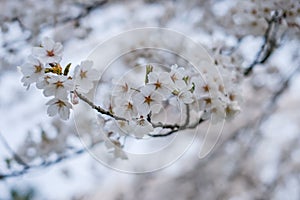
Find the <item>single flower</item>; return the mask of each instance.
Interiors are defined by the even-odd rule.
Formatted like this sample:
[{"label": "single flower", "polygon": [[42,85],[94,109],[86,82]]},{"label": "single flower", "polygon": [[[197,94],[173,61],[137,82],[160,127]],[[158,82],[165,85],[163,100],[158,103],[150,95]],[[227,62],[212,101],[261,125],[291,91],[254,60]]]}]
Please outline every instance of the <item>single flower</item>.
[{"label": "single flower", "polygon": [[24,86],[29,87],[30,85],[31,84],[36,82],[45,74],[45,70],[44,66],[38,59],[31,57],[29,57],[29,61],[22,66],[21,67],[21,71],[23,74],[24,75],[22,79],[20,80],[22,81]]},{"label": "single flower", "polygon": [[154,113],[158,113],[161,110],[162,106],[162,102],[163,98],[162,97],[159,93],[155,91],[155,87],[151,85],[147,85],[143,87],[142,86],[141,90],[134,95],[133,96],[133,101],[134,105],[137,109],[139,114],[145,116],[147,116],[150,112]]},{"label": "single flower", "polygon": [[55,76],[53,74],[49,80],[46,80],[50,83],[45,87],[43,94],[47,97],[52,95],[58,98],[66,98],[68,94],[68,92],[74,89],[74,85],[73,80],[72,80],[65,76]]},{"label": "single flower", "polygon": [[37,57],[40,61],[46,64],[49,63],[58,63],[61,61],[62,57],[63,47],[61,43],[56,43],[51,39],[49,37],[45,37],[47,38],[44,38],[40,47],[34,47],[32,51],[33,55],[33,56]]},{"label": "single flower", "polygon": [[156,91],[161,94],[164,98],[168,98],[170,96],[171,92],[170,85],[171,79],[169,75],[169,73],[165,72],[160,73],[154,72],[150,72],[148,75],[148,85],[152,85],[154,86]]},{"label": "single flower", "polygon": [[58,114],[63,120],[65,120],[69,119],[70,111],[70,110],[72,107],[72,105],[67,101],[69,100],[65,99],[54,98],[52,99],[45,104],[50,106],[48,107],[47,111],[48,115],[52,117]]},{"label": "single flower", "polygon": [[129,124],[130,125],[132,130],[132,134],[138,138],[142,138],[143,136],[148,134],[153,131],[154,131],[154,129],[151,123],[147,121],[144,117],[141,116],[141,117],[135,120],[130,121]]},{"label": "single flower", "polygon": [[76,90],[81,93],[88,93],[93,87],[93,81],[95,81],[99,79],[99,72],[95,69],[92,68],[93,64],[93,62],[91,61],[82,61],[80,65],[78,65],[75,69],[74,75]]}]

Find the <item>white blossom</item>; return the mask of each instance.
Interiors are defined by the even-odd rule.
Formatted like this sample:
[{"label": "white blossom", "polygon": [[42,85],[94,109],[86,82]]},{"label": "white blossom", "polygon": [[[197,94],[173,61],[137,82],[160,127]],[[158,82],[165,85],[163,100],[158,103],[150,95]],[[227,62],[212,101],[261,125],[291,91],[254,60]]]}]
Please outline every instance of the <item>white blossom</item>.
[{"label": "white blossom", "polygon": [[47,80],[49,84],[45,87],[43,92],[46,97],[54,95],[52,96],[54,96],[58,98],[65,98],[68,96],[68,92],[74,89],[74,84],[72,80],[65,76],[58,76],[52,75],[51,78],[50,78]]},{"label": "white blossom", "polygon": [[173,83],[176,83],[178,81],[182,81],[184,77],[186,74],[186,72],[184,68],[183,67],[179,67],[179,66],[175,64],[176,65],[172,65],[171,68],[170,77]]},{"label": "white blossom", "polygon": [[123,160],[129,159],[128,158],[126,154],[123,150],[121,146],[121,144],[119,140],[111,138],[109,138],[105,141],[105,145],[108,150],[109,150],[113,153],[115,158],[119,158]]},{"label": "white blossom", "polygon": [[234,102],[232,102],[227,104],[225,109],[226,117],[227,120],[231,120],[238,114],[239,114],[241,109],[240,108],[240,107],[236,101]]},{"label": "white blossom", "polygon": [[50,83],[49,80],[54,76],[52,76],[48,74],[44,74],[44,76],[40,77],[36,84],[36,87],[39,89],[43,89],[47,87]]},{"label": "white blossom", "polygon": [[145,116],[150,113],[150,110],[153,113],[157,113],[161,110],[162,106],[162,97],[159,93],[155,91],[155,87],[152,85],[146,85],[140,89],[140,92],[137,92],[133,97],[133,102],[137,109],[139,114]]},{"label": "white blossom", "polygon": [[25,84],[23,85],[29,88],[30,84],[37,82],[45,73],[44,65],[37,59],[32,57],[29,57],[29,61],[26,63],[21,67],[21,71],[23,74],[24,75],[21,81]]},{"label": "white blossom", "polygon": [[56,43],[51,39],[49,37],[45,37],[42,42],[41,47],[34,47],[33,50],[33,56],[37,57],[40,61],[46,64],[47,63],[58,63],[61,61],[62,57],[62,55],[63,47],[61,43]]},{"label": "white blossom", "polygon": [[193,86],[191,85],[187,85],[184,81],[180,80],[178,80],[177,82],[176,80],[175,88],[172,94],[175,95],[178,101],[184,103],[184,104],[188,104],[192,103],[194,99],[193,100],[193,95],[191,91],[191,90]]},{"label": "white blossom", "polygon": [[117,106],[125,103],[125,104],[130,102],[132,105],[132,96],[133,94],[136,90],[136,86],[133,86],[129,81],[122,79],[115,83],[114,82],[114,86],[112,90],[112,95],[115,101],[117,102],[121,102],[122,103],[117,103]]},{"label": "white blossom", "polygon": [[144,117],[141,117],[135,120],[130,121],[129,125],[131,126],[132,130],[132,134],[138,138],[141,138],[153,131],[154,131],[154,129],[151,123],[147,121]]},{"label": "white blossom", "polygon": [[203,116],[202,114],[202,119],[206,120],[210,119],[213,124],[215,124],[225,119],[226,114],[224,108],[225,110],[224,104],[221,100],[220,102],[218,99],[207,98],[209,99],[204,99],[204,101],[206,105],[204,109]]},{"label": "white blossom", "polygon": [[169,75],[169,73],[165,72],[160,73],[154,72],[150,72],[148,75],[148,83],[146,84],[152,85],[154,86],[156,91],[161,94],[164,98],[168,98],[166,97],[170,96],[171,91],[170,87],[170,83],[171,79]]},{"label": "white blossom", "polygon": [[90,61],[86,60],[87,61],[82,61],[80,65],[78,65],[75,69],[74,77],[75,81],[76,89],[78,92],[85,93],[89,92],[93,87],[93,81],[95,81],[99,79],[99,73],[96,69],[92,69],[93,63],[94,62]]},{"label": "white blossom", "polygon": [[69,100],[65,99],[54,98],[52,99],[45,104],[50,106],[48,107],[47,112],[50,117],[51,115],[51,117],[56,115],[57,114],[59,115],[61,119],[65,120],[69,119],[70,111],[70,110],[72,107],[72,105],[67,101]]},{"label": "white blossom", "polygon": [[137,110],[136,106],[134,106],[134,104],[132,100],[128,99],[120,99],[122,98],[118,99],[117,100],[116,106],[113,109],[114,113],[116,113],[119,117],[123,117],[129,120],[133,118],[134,117],[136,117],[138,113]]}]

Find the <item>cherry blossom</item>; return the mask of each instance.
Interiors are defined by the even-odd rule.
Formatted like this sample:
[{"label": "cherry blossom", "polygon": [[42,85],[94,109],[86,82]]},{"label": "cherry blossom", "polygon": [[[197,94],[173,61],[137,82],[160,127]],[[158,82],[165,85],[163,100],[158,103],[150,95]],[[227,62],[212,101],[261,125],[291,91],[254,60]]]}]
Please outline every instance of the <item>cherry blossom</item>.
[{"label": "cherry blossom", "polygon": [[129,125],[132,127],[132,131],[131,133],[138,138],[141,138],[153,131],[154,131],[154,129],[151,123],[147,121],[144,117],[141,117],[135,120],[131,121],[130,121]]},{"label": "cherry blossom", "polygon": [[133,102],[135,107],[136,105],[139,114],[145,116],[147,116],[150,112],[154,113],[158,113],[162,107],[162,105],[161,103],[163,98],[162,97],[159,93],[155,91],[155,87],[152,85],[147,85],[143,87],[142,87],[139,93],[138,91],[133,97]]},{"label": "cherry blossom", "polygon": [[155,90],[161,94],[164,98],[167,98],[170,94],[170,83],[171,79],[169,75],[169,73],[165,72],[160,73],[154,72],[150,72],[148,75],[148,82],[147,84],[155,86]]},{"label": "cherry blossom", "polygon": [[[183,81],[183,79],[186,74],[186,72],[184,68],[183,67],[179,67],[179,66],[175,64],[176,65],[172,65],[171,68],[171,72],[169,74],[170,79],[171,79],[174,84],[179,81]],[[167,80],[169,80],[168,78]]]},{"label": "cherry blossom", "polygon": [[72,75],[68,74],[71,63],[64,67],[60,63],[62,52],[62,46],[46,37],[42,42],[42,46],[34,49],[33,53],[28,62],[21,69],[24,75],[22,81],[26,87],[35,82],[37,88],[43,90],[43,94],[47,97],[53,97],[45,104],[48,106],[47,110],[48,116],[53,116],[58,115],[61,119],[65,120],[69,119],[72,106],[78,104],[82,101],[91,106],[91,108],[97,111],[101,120],[101,128],[100,132],[107,135],[107,140],[105,144],[109,151],[113,153],[116,158],[127,159],[127,156],[122,149],[121,138],[125,138],[129,135],[133,135],[138,139],[142,139],[145,135],[161,134],[166,132],[166,129],[171,129],[172,133],[181,130],[178,126],[179,122],[174,122],[164,128],[163,123],[156,119],[164,112],[160,112],[164,107],[166,112],[176,109],[182,108],[188,112],[186,126],[190,124],[189,120],[191,113],[198,113],[196,120],[211,120],[214,124],[226,119],[230,120],[235,117],[240,111],[240,103],[241,99],[234,75],[222,66],[204,61],[200,63],[199,70],[181,67],[175,64],[170,67],[170,70],[162,69],[158,70],[150,65],[147,65],[145,81],[138,87],[140,83],[132,82],[124,77],[116,83],[113,83],[113,89],[107,86],[103,87],[101,105],[97,105],[85,96],[93,87],[95,83],[99,78],[99,72],[92,68],[93,62],[88,60],[82,61],[75,69]]},{"label": "cherry blossom", "polygon": [[129,159],[128,158],[126,154],[122,149],[120,141],[115,139],[110,138],[105,141],[105,145],[108,150],[113,153],[115,158],[119,158],[123,160]]},{"label": "cherry blossom", "polygon": [[191,91],[193,86],[191,85],[186,84],[185,81],[181,80],[177,80],[179,81],[176,81],[175,88],[172,93],[172,94],[176,96],[178,101],[183,103],[185,104],[189,104],[193,102],[193,95]]},{"label": "cherry blossom", "polygon": [[21,81],[25,84],[23,85],[27,87],[31,86],[29,85],[36,82],[45,74],[44,67],[44,66],[38,59],[31,57],[30,56],[28,62],[24,64],[21,68],[21,71],[23,74],[24,75]]},{"label": "cherry blossom", "polygon": [[56,43],[51,39],[49,37],[45,37],[42,42],[41,47],[34,47],[32,51],[33,55],[39,59],[40,59],[41,62],[46,63],[58,63],[61,61],[62,57],[62,55],[63,47],[61,43]]},{"label": "cherry blossom", "polygon": [[48,75],[46,73],[43,77],[39,77],[41,78],[37,81],[36,86],[38,89],[43,89],[47,86],[48,86],[50,82],[48,81],[51,79],[52,75]]},{"label": "cherry blossom", "polygon": [[85,60],[87,61],[82,61],[81,64],[76,67],[75,70],[74,74],[76,89],[79,92],[86,93],[93,88],[93,81],[95,81],[99,79],[99,74],[97,70],[93,69],[92,70],[93,62],[91,61]]},{"label": "cherry blossom", "polygon": [[136,117],[138,113],[137,110],[136,105],[135,107],[133,101],[127,98],[128,99],[124,98],[126,99],[119,99],[118,102],[114,108],[113,111],[119,115],[117,116],[123,117],[129,120],[133,118],[134,117]]},{"label": "cherry blossom", "polygon": [[70,114],[70,110],[72,107],[72,105],[67,101],[69,100],[65,99],[54,98],[52,99],[45,104],[50,106],[48,107],[47,112],[50,117],[51,115],[51,117],[56,115],[57,114],[59,115],[61,119],[66,120],[69,118]]},{"label": "cherry blossom", "polygon": [[73,90],[74,84],[72,80],[65,76],[56,76],[54,75],[48,80],[49,84],[44,88],[44,92],[43,92],[46,97],[54,95],[52,96],[54,96],[58,98],[65,98],[68,96],[68,92],[72,90]]}]

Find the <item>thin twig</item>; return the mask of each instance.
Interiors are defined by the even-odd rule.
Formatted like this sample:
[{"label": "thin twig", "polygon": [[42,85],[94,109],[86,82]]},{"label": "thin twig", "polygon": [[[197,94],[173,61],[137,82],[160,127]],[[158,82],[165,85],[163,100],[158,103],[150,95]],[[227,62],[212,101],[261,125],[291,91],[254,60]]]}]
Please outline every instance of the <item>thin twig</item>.
[{"label": "thin twig", "polygon": [[4,174],[0,174],[0,180],[6,179],[9,178],[16,177],[29,173],[31,170],[40,168],[44,167],[43,168],[49,167],[56,164],[66,160],[82,154],[86,152],[87,152],[87,150],[92,148],[101,143],[103,141],[101,140],[93,142],[90,146],[89,146],[85,148],[81,148],[71,153],[58,156],[56,159],[48,161],[46,160],[38,164],[34,165],[28,165],[22,169],[21,170],[11,171],[10,173]]},{"label": "thin twig", "polygon": [[76,91],[74,91],[74,92],[81,100],[85,102],[89,105],[94,109],[100,113],[111,117],[117,120],[128,121],[127,119],[117,116],[108,111],[104,109],[99,106],[96,105],[86,97],[78,92]]},{"label": "thin twig", "polygon": [[246,69],[244,73],[245,77],[246,76],[250,75],[254,67],[258,64],[262,64],[266,62],[274,50],[277,44],[276,41],[276,35],[278,28],[279,23],[282,16],[281,15],[280,16],[278,11],[275,11],[274,15],[272,16],[271,20],[267,20],[268,24],[268,26],[264,35],[264,42],[261,47],[255,58],[255,59]]},{"label": "thin twig", "polygon": [[26,167],[28,167],[27,163],[12,149],[0,131],[0,137],[1,141],[5,147],[13,156],[17,162]]},{"label": "thin twig", "polygon": [[196,122],[195,123],[190,125],[191,126],[188,126],[190,118],[189,110],[187,106],[187,113],[188,111],[187,117],[185,122],[186,123],[180,126],[176,124],[175,125],[171,125],[165,126],[163,127],[167,129],[172,129],[169,132],[161,134],[148,134],[148,136],[155,137],[166,137],[172,135],[172,134],[182,130],[189,129],[193,129],[195,128],[200,124],[205,121],[201,118]]}]

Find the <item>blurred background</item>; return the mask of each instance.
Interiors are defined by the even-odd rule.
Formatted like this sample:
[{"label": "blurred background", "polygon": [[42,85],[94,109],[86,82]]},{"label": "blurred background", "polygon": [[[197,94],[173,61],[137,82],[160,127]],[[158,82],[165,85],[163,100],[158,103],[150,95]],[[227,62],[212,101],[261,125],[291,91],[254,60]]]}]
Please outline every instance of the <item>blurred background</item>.
[{"label": "blurred background", "polygon": [[[124,0],[0,0],[0,7],[0,137],[0,200],[17,199],[100,199],[116,200],[129,199],[179,199],[214,199],[248,200],[279,199],[296,200],[300,199],[300,80],[299,72],[300,50],[300,6],[298,0],[251,0],[247,1],[229,0]],[[43,37],[48,36],[64,45],[64,58],[62,62],[66,64],[71,60],[74,65],[85,59],[98,44],[124,31],[145,27],[165,27],[182,33],[205,47],[217,62],[239,73],[243,97],[242,110],[237,118],[225,124],[217,144],[208,155],[200,159],[198,155],[208,124],[201,125],[199,136],[185,154],[172,165],[157,172],[136,175],[117,172],[95,161],[83,148],[78,138],[73,120],[64,123],[58,118],[48,118],[45,104],[48,100],[34,86],[26,90],[20,81],[22,76],[17,67],[23,64],[30,53],[32,46],[38,46]],[[131,65],[137,64],[141,58],[151,57],[151,51],[145,54],[137,55],[126,61]],[[212,130],[206,139],[213,144],[217,134]],[[186,138],[193,137],[186,131]]]}]

